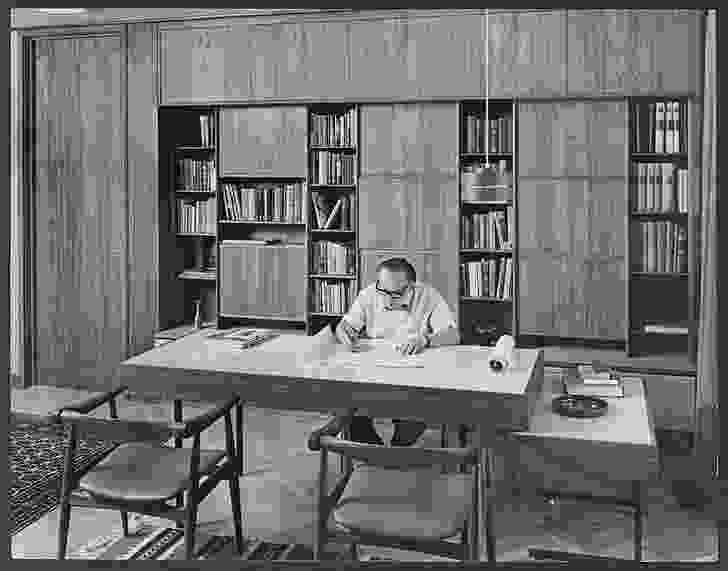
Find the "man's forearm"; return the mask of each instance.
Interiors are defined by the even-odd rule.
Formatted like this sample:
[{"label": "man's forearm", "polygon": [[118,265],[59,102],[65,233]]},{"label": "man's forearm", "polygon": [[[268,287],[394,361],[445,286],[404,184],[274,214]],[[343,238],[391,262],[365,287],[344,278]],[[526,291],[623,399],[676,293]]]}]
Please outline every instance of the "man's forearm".
[{"label": "man's forearm", "polygon": [[455,345],[460,344],[460,335],[458,329],[451,326],[450,328],[443,330],[429,336],[430,342],[429,346],[433,348],[435,347]]}]

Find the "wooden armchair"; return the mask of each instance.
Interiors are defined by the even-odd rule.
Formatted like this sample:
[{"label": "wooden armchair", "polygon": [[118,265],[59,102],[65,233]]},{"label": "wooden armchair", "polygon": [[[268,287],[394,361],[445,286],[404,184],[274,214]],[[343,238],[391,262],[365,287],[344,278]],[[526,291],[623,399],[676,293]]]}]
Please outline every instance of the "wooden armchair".
[{"label": "wooden armchair", "polygon": [[[320,465],[318,481],[316,536],[314,548],[314,559],[319,559],[329,539],[349,540],[355,559],[357,544],[377,545],[409,550],[462,560],[477,560],[479,556],[478,534],[479,486],[479,450],[472,448],[426,448],[392,447],[348,441],[340,437],[350,422],[354,411],[338,415],[310,435],[308,443],[309,450],[320,451]],[[327,490],[328,451],[346,457],[346,471],[329,494]],[[432,468],[439,466],[466,466],[470,470],[441,472]],[[451,540],[459,536],[459,543]]]},{"label": "wooden armchair", "polygon": [[[72,406],[65,406],[57,412],[57,420],[67,426],[69,436],[61,491],[58,545],[58,559],[64,559],[66,554],[71,506],[118,510],[122,513],[123,534],[128,535],[128,512],[150,515],[172,520],[180,527],[184,521],[186,558],[192,558],[198,505],[223,480],[228,480],[235,528],[236,548],[240,554],[242,547],[242,528],[238,464],[233,438],[231,409],[240,402],[237,396],[214,409],[182,422],[127,421],[118,419],[115,397],[127,390],[123,387]],[[74,476],[72,465],[78,438],[89,433],[95,437],[122,443],[84,474]],[[224,415],[227,450],[200,450],[200,434]],[[94,417],[87,414],[105,403],[110,404],[110,419]],[[182,448],[182,439],[194,438],[192,448]],[[173,437],[176,447],[170,447],[161,443]]]}]

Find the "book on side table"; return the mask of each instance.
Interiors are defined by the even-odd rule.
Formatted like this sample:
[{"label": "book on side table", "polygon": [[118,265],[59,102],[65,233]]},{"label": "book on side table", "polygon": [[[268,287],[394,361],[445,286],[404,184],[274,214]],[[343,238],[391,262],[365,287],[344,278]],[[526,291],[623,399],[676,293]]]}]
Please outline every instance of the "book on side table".
[{"label": "book on side table", "polygon": [[577,395],[590,396],[602,398],[619,398],[624,396],[623,386],[620,377],[614,372],[596,364],[592,365],[580,366],[576,368],[571,368],[563,375],[563,384],[564,392],[569,395]]}]

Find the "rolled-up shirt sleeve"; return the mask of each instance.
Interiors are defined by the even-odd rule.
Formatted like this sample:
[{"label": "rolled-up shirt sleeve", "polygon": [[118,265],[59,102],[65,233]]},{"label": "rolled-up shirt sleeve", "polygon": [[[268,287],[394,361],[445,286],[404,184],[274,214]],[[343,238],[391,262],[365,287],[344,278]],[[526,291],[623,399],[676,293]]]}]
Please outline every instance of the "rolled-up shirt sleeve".
[{"label": "rolled-up shirt sleeve", "polygon": [[428,319],[428,328],[430,333],[437,334],[450,328],[457,328],[455,318],[447,303],[438,291],[433,290],[433,307]]}]

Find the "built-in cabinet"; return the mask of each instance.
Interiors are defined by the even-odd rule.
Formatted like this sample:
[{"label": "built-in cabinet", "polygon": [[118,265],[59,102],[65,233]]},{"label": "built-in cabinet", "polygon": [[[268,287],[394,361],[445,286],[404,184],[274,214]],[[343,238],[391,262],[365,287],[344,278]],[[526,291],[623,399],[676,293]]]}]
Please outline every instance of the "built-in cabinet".
[{"label": "built-in cabinet", "polygon": [[125,158],[125,116],[123,75],[124,47],[120,32],[79,37],[46,38],[33,41],[35,89],[31,94],[35,107],[35,132],[32,141],[33,194],[32,227],[36,229],[33,271],[36,322],[31,325],[35,334],[35,374],[39,384],[60,386],[77,386],[99,390],[112,387],[117,364],[127,355],[128,212]]},{"label": "built-in cabinet", "polygon": [[701,12],[697,10],[583,10],[568,10],[567,19],[566,40],[568,47],[568,95],[575,96],[698,94],[701,88]]},{"label": "built-in cabinet", "polygon": [[566,102],[522,103],[519,107],[519,206],[518,210],[519,268],[519,330],[522,335],[625,341],[626,337],[626,267],[627,163],[625,159],[627,140],[627,110],[625,101],[608,102]]}]

